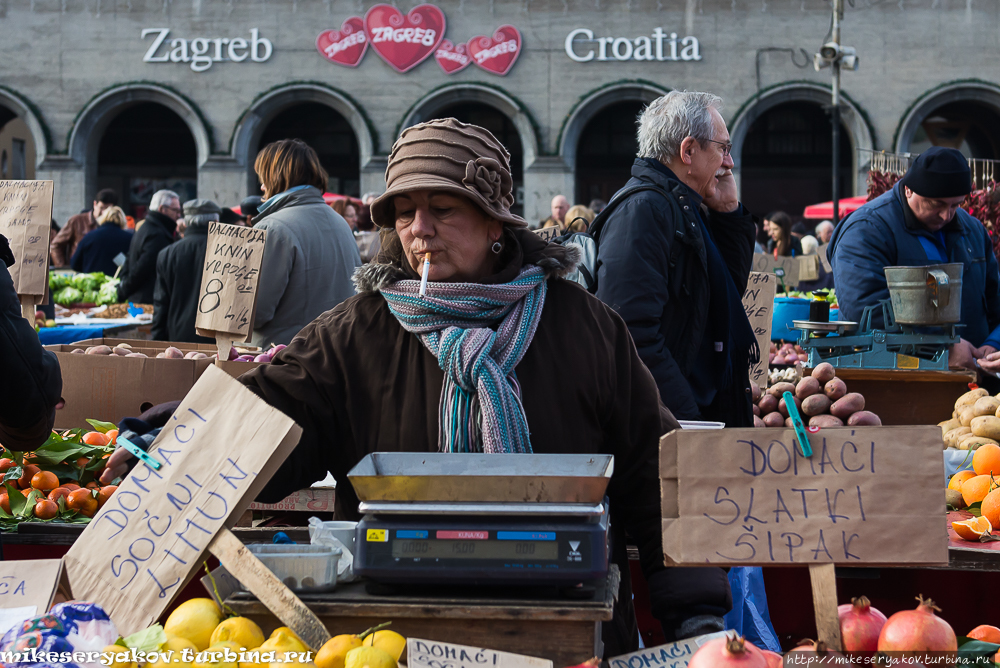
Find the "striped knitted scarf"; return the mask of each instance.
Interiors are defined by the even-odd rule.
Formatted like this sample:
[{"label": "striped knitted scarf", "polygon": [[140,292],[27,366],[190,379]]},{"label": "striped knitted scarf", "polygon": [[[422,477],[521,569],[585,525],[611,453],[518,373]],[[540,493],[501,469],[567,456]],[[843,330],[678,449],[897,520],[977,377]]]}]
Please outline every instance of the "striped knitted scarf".
[{"label": "striped knitted scarf", "polygon": [[[536,265],[527,265],[513,281],[503,284],[431,283],[425,298],[419,297],[419,280],[401,280],[381,289],[391,311],[406,330],[417,335],[430,352],[436,356],[445,375],[439,409],[439,451],[447,452],[532,453],[528,427],[514,370],[531,343],[539,322],[546,295],[545,271]],[[495,332],[489,327],[499,322]]]}]

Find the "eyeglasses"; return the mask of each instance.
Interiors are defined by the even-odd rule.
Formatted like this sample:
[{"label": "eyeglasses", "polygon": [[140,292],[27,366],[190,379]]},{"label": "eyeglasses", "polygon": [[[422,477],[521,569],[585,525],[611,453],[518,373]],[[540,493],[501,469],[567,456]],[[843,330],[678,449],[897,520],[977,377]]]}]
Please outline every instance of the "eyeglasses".
[{"label": "eyeglasses", "polygon": [[715,140],[708,139],[707,141],[721,145],[723,148],[723,156],[730,156],[733,145],[732,141],[726,142],[722,142]]}]

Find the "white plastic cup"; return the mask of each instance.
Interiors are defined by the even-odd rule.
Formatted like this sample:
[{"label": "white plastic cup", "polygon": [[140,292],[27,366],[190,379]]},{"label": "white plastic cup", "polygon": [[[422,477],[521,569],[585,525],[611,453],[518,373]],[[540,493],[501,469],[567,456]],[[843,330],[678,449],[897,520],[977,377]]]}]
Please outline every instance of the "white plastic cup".
[{"label": "white plastic cup", "polygon": [[357,522],[347,521],[327,521],[323,523],[323,528],[328,531],[335,537],[350,551],[353,557],[354,551]]}]

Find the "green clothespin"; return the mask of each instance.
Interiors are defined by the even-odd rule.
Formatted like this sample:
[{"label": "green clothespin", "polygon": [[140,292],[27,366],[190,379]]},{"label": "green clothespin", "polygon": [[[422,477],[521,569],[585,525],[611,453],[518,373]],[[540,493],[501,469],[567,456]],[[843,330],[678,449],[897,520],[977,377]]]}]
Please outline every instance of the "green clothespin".
[{"label": "green clothespin", "polygon": [[144,450],[140,448],[124,437],[120,436],[116,439],[116,444],[122,447],[145,464],[155,470],[161,469],[163,465],[160,461],[154,458]]},{"label": "green clothespin", "polygon": [[789,416],[792,421],[793,427],[802,453],[804,457],[811,457],[813,453],[808,437],[808,435],[793,396],[791,392],[785,391],[783,396]]}]

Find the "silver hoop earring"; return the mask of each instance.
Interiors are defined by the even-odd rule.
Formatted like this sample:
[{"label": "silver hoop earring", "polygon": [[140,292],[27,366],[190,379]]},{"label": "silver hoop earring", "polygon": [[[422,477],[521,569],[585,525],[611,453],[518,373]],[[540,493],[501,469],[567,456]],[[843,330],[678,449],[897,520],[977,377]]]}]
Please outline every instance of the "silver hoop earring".
[{"label": "silver hoop earring", "polygon": [[499,254],[502,250],[502,246],[498,240],[497,242],[496,242],[492,245],[491,249],[494,254]]}]

